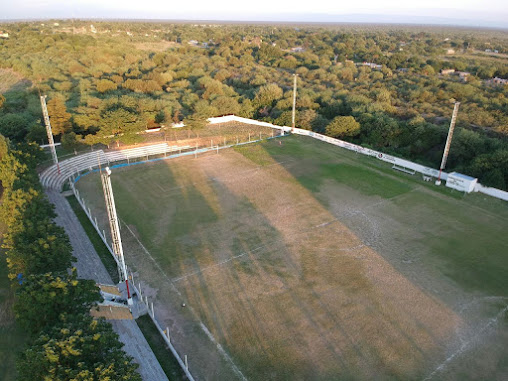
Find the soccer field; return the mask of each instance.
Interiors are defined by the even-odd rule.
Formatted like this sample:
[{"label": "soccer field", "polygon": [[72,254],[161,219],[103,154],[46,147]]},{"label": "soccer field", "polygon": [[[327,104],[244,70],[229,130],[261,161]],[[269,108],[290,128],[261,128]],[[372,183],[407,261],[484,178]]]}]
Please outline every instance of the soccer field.
[{"label": "soccer field", "polygon": [[[230,149],[196,158],[190,157],[113,170],[112,179],[128,264],[135,270],[144,290],[156,300],[157,318],[170,328],[178,351],[189,354],[190,370],[200,379],[224,380],[243,377],[250,380],[429,379],[501,379],[508,374],[507,325],[508,285],[508,203],[476,194],[466,195],[422,182],[418,177],[396,172],[384,163],[305,137],[292,136]],[[90,173],[76,184],[101,224],[107,228],[99,175]]]}]

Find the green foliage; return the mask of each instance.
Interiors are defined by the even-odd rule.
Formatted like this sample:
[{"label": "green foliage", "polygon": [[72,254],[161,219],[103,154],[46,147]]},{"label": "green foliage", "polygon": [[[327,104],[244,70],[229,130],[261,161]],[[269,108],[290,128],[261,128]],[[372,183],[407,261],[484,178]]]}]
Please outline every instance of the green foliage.
[{"label": "green foliage", "polygon": [[[353,116],[362,126],[361,133],[354,138],[356,142],[435,166],[444,141],[441,131],[451,113],[450,98],[463,101],[459,114],[458,127],[480,131],[481,147],[475,154],[463,149],[456,158],[450,157],[449,170],[469,170],[476,156],[506,149],[508,144],[502,137],[508,135],[508,95],[506,88],[489,85],[482,80],[497,76],[508,79],[508,63],[498,57],[481,54],[481,50],[492,49],[508,53],[508,40],[505,34],[495,31],[473,33],[452,28],[444,33],[438,29],[417,30],[411,27],[386,28],[378,26],[370,30],[354,26],[300,27],[242,26],[230,25],[219,28],[196,28],[186,24],[170,25],[151,23],[99,23],[95,26],[105,33],[75,35],[54,33],[37,23],[16,24],[16,40],[3,40],[0,59],[9,67],[33,81],[37,81],[40,89],[55,99],[55,88],[65,98],[75,133],[82,135],[86,143],[122,141],[131,144],[142,137],[126,131],[112,133],[104,119],[115,107],[123,108],[140,122],[139,130],[162,123],[162,111],[166,121],[178,121],[197,113],[199,118],[232,114],[288,124],[288,114],[291,110],[292,74],[299,74],[297,126],[324,133],[326,125],[337,116]],[[44,139],[39,121],[41,114],[36,93],[23,86],[10,85],[0,112],[0,123],[6,114],[19,114],[25,119],[24,128],[6,128],[6,134],[19,141]],[[438,72],[446,67],[471,73],[466,82],[457,75],[441,76]],[[191,39],[207,43],[207,47],[197,49],[186,46]],[[424,120],[417,126],[408,122],[417,116]],[[383,65],[379,68],[365,67],[363,61]],[[167,30],[158,38],[153,35],[153,29]],[[74,21],[73,27],[90,27],[83,22]],[[130,31],[113,36],[107,30]],[[451,56],[444,53],[451,47],[457,52]],[[71,27],[67,22],[62,22],[62,28]],[[486,144],[497,139],[498,145]]]},{"label": "green foliage", "polygon": [[198,130],[202,129],[206,126],[207,122],[205,117],[198,115],[194,114],[184,119],[183,122],[187,128],[191,129],[192,130]]},{"label": "green foliage", "polygon": [[264,107],[272,107],[274,102],[279,99],[283,97],[283,91],[276,83],[272,83],[261,87],[256,94],[254,101],[254,107],[258,109]]},{"label": "green foliage", "polygon": [[326,130],[326,134],[335,138],[350,137],[355,136],[360,133],[360,125],[353,116],[337,116],[327,125]]},{"label": "green foliage", "polygon": [[104,79],[100,79],[102,80],[97,81],[96,86],[97,91],[101,93],[103,93],[117,89],[117,84],[114,82],[110,80]]},{"label": "green foliage", "polygon": [[64,133],[70,130],[72,126],[70,121],[71,117],[71,114],[67,112],[67,110],[64,99],[59,96],[53,98],[47,102],[47,107],[50,118],[51,123],[52,131],[54,135],[59,135]]},{"label": "green foliage", "polygon": [[122,351],[122,344],[118,341],[118,337],[109,324],[102,319],[94,320],[89,316],[81,315],[72,319],[66,318],[45,333],[41,334],[19,359],[17,365],[20,381],[71,380],[99,380],[103,381],[112,380],[141,381],[141,377],[136,371],[138,365],[133,363],[131,358]]},{"label": "green foliage", "polygon": [[129,143],[139,140],[137,133],[143,131],[145,127],[144,121],[134,112],[133,112],[121,106],[104,112],[99,123],[100,129],[96,137],[101,142],[109,144],[114,141],[119,141]]},{"label": "green foliage", "polygon": [[0,135],[0,179],[3,189],[0,216],[5,229],[2,243],[6,253],[10,280],[22,274],[22,283],[18,285],[14,307],[17,323],[28,333],[34,336],[40,335],[18,360],[19,380],[66,380],[71,379],[90,380],[95,379],[104,381],[113,379],[140,380],[140,376],[135,371],[136,367],[121,349],[122,345],[110,325],[103,321],[93,320],[89,315],[90,309],[101,299],[99,290],[94,281],[78,279],[76,269],[68,270],[73,259],[68,238],[64,230],[52,221],[55,216],[52,205],[45,198],[35,169],[41,150],[36,144],[19,144],[14,148],[7,139]]},{"label": "green foliage", "polygon": [[66,133],[62,136],[61,140],[62,146],[66,149],[76,149],[79,144],[77,140],[77,135],[72,131],[67,133]]},{"label": "green foliage", "polygon": [[22,327],[32,334],[37,334],[47,328],[72,319],[69,315],[87,314],[100,298],[99,290],[94,281],[90,280],[77,279],[77,272],[74,268],[70,275],[64,272],[59,275],[48,273],[40,275],[30,275],[24,282],[23,287],[19,289],[14,307],[17,320]]},{"label": "green foliage", "polygon": [[20,114],[16,114],[8,113],[9,114],[2,115],[0,119],[0,134],[16,142],[23,141],[28,132],[29,121],[24,115]]}]

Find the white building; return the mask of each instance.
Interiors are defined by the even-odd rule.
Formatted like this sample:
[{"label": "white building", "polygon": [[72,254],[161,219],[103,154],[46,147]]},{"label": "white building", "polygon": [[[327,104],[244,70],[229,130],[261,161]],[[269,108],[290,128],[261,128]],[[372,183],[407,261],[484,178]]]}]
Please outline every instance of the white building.
[{"label": "white building", "polygon": [[453,173],[449,173],[446,182],[446,186],[463,192],[470,193],[474,190],[475,186],[477,183],[478,179],[462,174],[455,172],[451,172]]}]

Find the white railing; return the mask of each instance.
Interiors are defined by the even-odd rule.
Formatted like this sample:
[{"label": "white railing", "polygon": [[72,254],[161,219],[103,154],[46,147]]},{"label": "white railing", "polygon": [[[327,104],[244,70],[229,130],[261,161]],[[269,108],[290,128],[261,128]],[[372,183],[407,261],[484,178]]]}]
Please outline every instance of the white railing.
[{"label": "white railing", "polygon": [[[171,342],[171,338],[168,327],[165,332],[155,317],[153,302],[150,303],[147,296],[143,299],[143,295],[141,291],[141,287],[136,287],[133,276],[131,271],[127,270],[131,275],[131,285],[134,289],[140,301],[145,303],[148,314],[166,343],[187,377],[191,381],[195,381],[189,370],[187,358],[187,355],[184,355],[184,359],[182,359]],[[74,182],[70,182],[71,189],[78,202],[96,231],[115,260],[118,265],[118,260],[112,249],[111,243],[108,242],[105,230],[101,230],[97,222],[97,218],[94,218],[89,207],[87,207],[84,199],[80,197],[79,191],[75,187]]]},{"label": "white railing", "polygon": [[[292,132],[299,135],[307,136],[368,156],[374,157],[382,161],[390,163],[399,167],[412,170],[420,173],[424,176],[438,177],[439,173],[437,169],[432,168],[403,159],[360,146],[311,131],[297,128],[293,129],[288,126],[278,126],[270,123],[258,121],[233,115],[218,117],[208,119],[210,124],[215,124],[235,121],[241,123],[252,124],[277,129],[286,132]],[[473,191],[478,192],[503,200],[508,201],[508,192],[495,188],[484,186],[478,183]],[[448,178],[448,173],[442,172],[440,177],[444,180]]]},{"label": "white railing", "polygon": [[[187,355],[181,357],[178,353],[171,340],[170,332],[167,326],[165,331],[156,318],[153,303],[149,301],[147,296],[143,297],[141,290],[141,285],[136,286],[132,272],[128,270],[131,275],[131,283],[139,298],[146,306],[147,311],[154,324],[183,370],[189,380],[194,381],[193,377],[189,370]],[[86,206],[86,202],[80,195],[79,190],[75,188],[75,183],[79,178],[79,171],[71,173],[68,177],[71,189],[79,204],[110,253],[118,265],[118,260],[115,255],[112,248],[112,243],[108,242],[107,236],[105,231],[99,227],[97,220],[92,214],[90,207]],[[105,163],[115,161],[122,161],[133,154],[140,155],[136,157],[148,156],[149,155],[160,154],[161,150],[153,146],[146,146],[128,150],[110,152],[105,154],[101,151],[104,156],[103,159]],[[222,149],[229,148],[235,145],[241,145],[258,142],[261,140],[250,140],[244,142],[240,142],[234,145],[214,146],[212,145],[208,148],[202,148],[182,153],[181,150],[186,147],[191,148],[190,146],[181,147],[173,146],[171,152],[179,151],[179,153],[164,158],[169,159],[186,155],[196,155],[207,152],[218,152]],[[88,168],[89,160],[86,161],[85,169]],[[124,153],[118,156],[118,152]],[[268,135],[268,139],[273,138]],[[108,154],[113,154],[107,158]]]}]

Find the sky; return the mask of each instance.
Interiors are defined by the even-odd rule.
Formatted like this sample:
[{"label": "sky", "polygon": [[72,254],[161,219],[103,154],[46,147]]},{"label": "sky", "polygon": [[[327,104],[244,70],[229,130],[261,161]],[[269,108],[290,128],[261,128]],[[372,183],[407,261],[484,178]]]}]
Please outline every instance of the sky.
[{"label": "sky", "polygon": [[114,18],[153,19],[267,21],[342,22],[377,22],[450,24],[461,25],[502,27],[508,28],[508,0],[428,0],[420,2],[389,0],[368,0],[343,2],[339,0],[257,0],[253,1],[235,0],[195,0],[191,1],[173,0],[54,0],[0,0],[0,20],[24,19],[71,18]]}]

